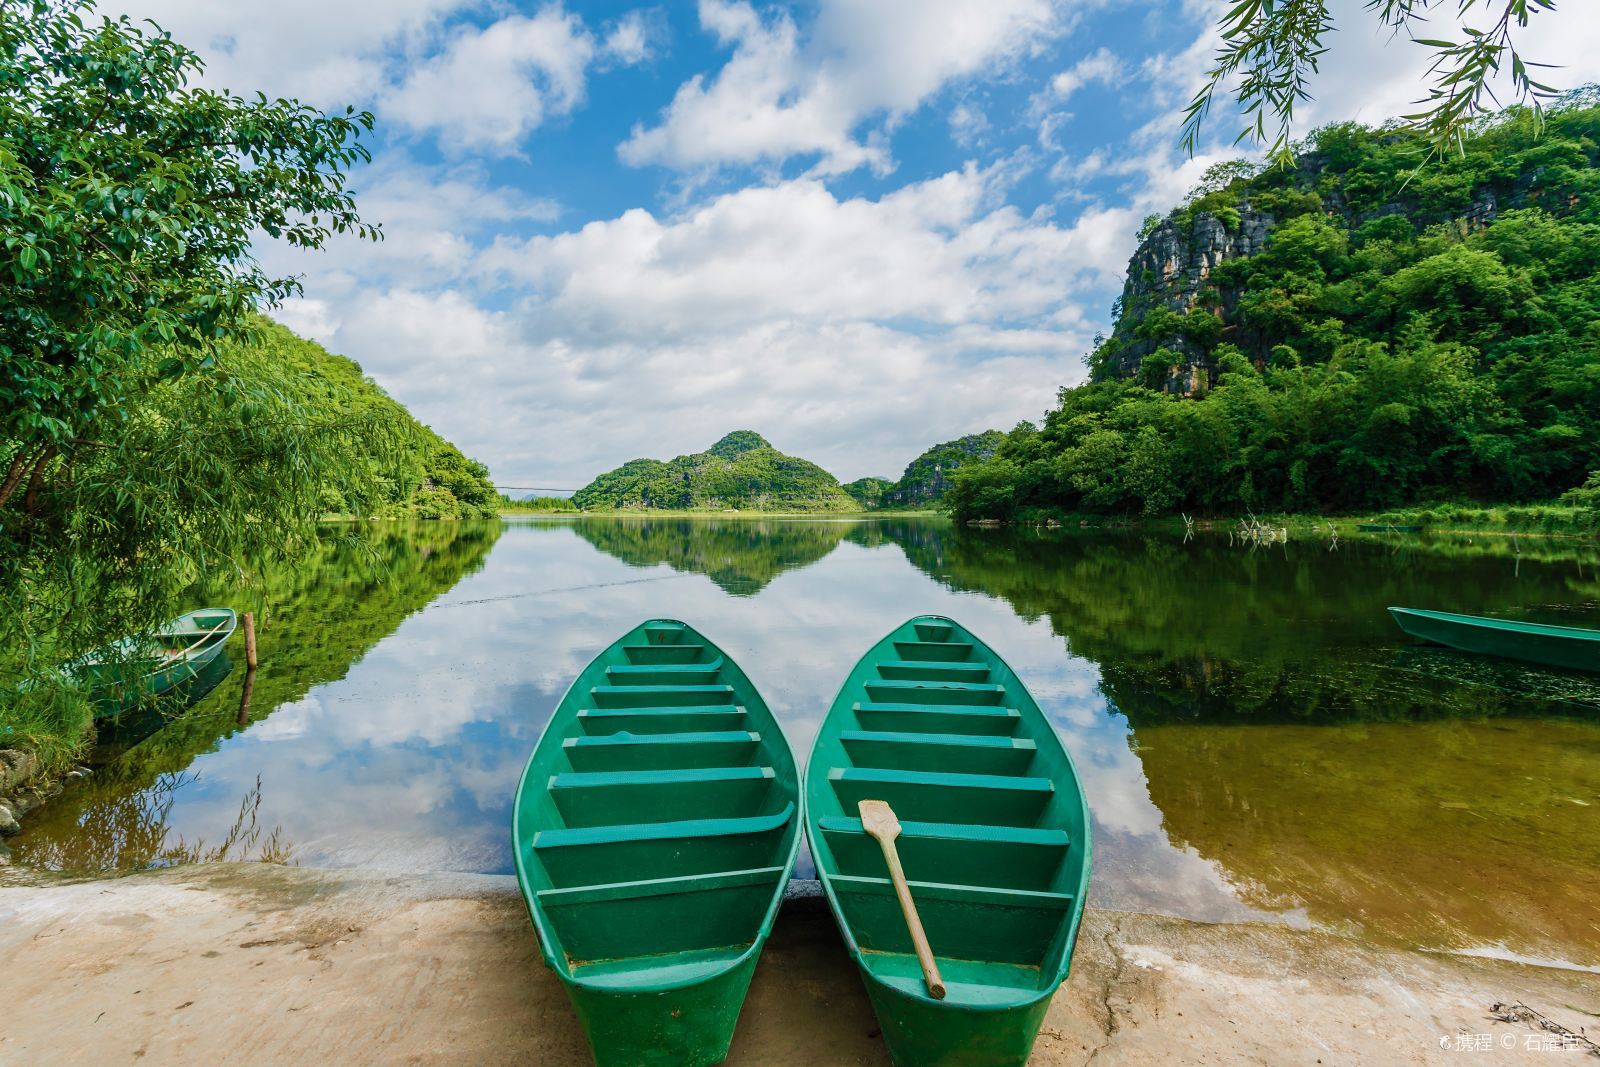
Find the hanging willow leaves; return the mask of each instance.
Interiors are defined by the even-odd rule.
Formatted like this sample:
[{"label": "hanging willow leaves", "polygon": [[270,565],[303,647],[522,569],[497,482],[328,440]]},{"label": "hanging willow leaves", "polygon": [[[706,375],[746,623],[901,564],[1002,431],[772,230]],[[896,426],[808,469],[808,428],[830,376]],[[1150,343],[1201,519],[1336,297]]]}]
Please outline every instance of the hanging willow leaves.
[{"label": "hanging willow leaves", "polygon": [[[1460,150],[1473,122],[1513,102],[1497,100],[1492,87],[1496,76],[1507,75],[1516,102],[1531,104],[1536,113],[1559,92],[1529,72],[1542,66],[1518,52],[1514,34],[1527,28],[1531,15],[1556,9],[1555,0],[1365,0],[1365,8],[1384,28],[1434,52],[1419,110],[1405,116],[1406,125],[1424,137],[1433,156]],[[1197,151],[1204,123],[1218,94],[1231,91],[1244,122],[1233,142],[1266,145],[1269,156],[1285,161],[1291,153],[1290,138],[1298,105],[1311,98],[1311,83],[1329,49],[1324,42],[1335,29],[1328,0],[1237,0],[1217,22],[1221,43],[1204,83],[1184,111],[1181,144],[1191,156]],[[1418,36],[1431,17],[1461,22],[1452,37]]]}]

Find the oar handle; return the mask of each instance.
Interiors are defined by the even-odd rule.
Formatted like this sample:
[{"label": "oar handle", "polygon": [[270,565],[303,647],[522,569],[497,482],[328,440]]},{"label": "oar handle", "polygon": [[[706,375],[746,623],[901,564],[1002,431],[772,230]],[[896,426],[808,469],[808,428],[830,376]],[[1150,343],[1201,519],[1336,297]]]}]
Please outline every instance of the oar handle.
[{"label": "oar handle", "polygon": [[943,1000],[946,995],[946,990],[913,899],[893,840],[886,838],[879,838],[890,877],[908,928],[916,955],[922,970],[929,993],[934,999]]}]

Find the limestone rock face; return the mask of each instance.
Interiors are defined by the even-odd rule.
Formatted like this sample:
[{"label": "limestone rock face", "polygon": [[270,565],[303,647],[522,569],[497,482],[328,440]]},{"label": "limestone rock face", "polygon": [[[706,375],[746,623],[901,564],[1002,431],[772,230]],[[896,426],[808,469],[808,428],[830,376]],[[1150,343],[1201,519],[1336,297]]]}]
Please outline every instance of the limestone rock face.
[{"label": "limestone rock face", "polygon": [[1132,330],[1149,311],[1161,306],[1184,315],[1199,307],[1226,319],[1235,294],[1219,293],[1219,300],[1203,300],[1216,267],[1227,260],[1259,254],[1276,220],[1246,203],[1240,208],[1238,225],[1209,213],[1197,213],[1186,231],[1180,219],[1168,218],[1155,227],[1140,244],[1130,261],[1115,336],[1121,343],[1114,366],[1118,377],[1138,374],[1144,358],[1162,346],[1180,355],[1184,362],[1168,377],[1167,390],[1188,394],[1205,388],[1212,368],[1204,353],[1185,337],[1176,334],[1166,337],[1135,338]]}]

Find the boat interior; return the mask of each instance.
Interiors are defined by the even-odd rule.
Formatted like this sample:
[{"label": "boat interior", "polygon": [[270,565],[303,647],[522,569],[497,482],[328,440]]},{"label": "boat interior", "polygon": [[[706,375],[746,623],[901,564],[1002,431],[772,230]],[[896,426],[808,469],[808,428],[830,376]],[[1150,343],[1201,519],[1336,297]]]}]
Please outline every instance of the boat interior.
[{"label": "boat interior", "polygon": [[858,804],[867,799],[888,801],[901,825],[897,851],[948,992],[946,1002],[999,1008],[1029,1001],[1058,984],[1075,935],[1078,898],[1084,890],[1084,838],[1088,825],[1080,791],[1056,782],[1074,780],[1064,750],[1020,683],[994,654],[947,621],[925,618],[907,624],[869,653],[840,697],[830,721],[841,726],[820,735],[808,775],[808,812],[818,832],[810,846],[868,970],[881,981],[913,995],[924,995],[923,979],[879,844],[863,830]]},{"label": "boat interior", "polygon": [[518,797],[519,850],[557,960],[565,960],[570,978],[597,987],[626,989],[703,979],[737,960],[751,947],[781,895],[800,832],[793,757],[764,704],[741,671],[682,623],[658,621],[641,626],[580,675],[543,742]]}]

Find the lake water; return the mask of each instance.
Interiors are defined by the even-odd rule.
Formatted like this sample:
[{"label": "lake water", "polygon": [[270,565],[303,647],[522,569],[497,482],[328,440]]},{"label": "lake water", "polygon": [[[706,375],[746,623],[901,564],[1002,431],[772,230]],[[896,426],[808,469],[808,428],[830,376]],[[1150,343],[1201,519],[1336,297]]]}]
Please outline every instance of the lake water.
[{"label": "lake water", "polygon": [[521,768],[564,688],[593,655],[646,616],[687,619],[734,656],[766,696],[802,762],[833,694],[860,653],[909,615],[955,616],[1010,661],[1059,730],[1082,775],[1094,818],[1093,903],[1215,921],[1268,920],[1339,930],[1389,943],[1600,966],[1600,679],[1412,647],[1383,611],[1393,603],[1600,627],[1600,551],[1590,543],[1372,535],[1333,544],[1316,536],[1255,549],[1220,532],[1167,536],[1084,530],[970,530],[936,520],[839,521],[600,519],[351,526],[312,559],[232,601],[266,616],[251,705],[241,717],[242,666],[218,665],[214,689],[180,717],[128,723],[96,753],[97,772],[30,817],[10,845],[18,862],[66,870],[128,869],[208,858],[272,857],[310,866],[509,872],[509,804]]}]

